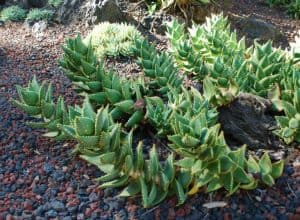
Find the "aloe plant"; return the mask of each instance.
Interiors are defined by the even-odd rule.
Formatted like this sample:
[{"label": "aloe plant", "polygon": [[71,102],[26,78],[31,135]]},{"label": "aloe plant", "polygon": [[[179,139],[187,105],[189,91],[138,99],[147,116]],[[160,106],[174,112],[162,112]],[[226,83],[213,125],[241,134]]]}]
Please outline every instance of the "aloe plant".
[{"label": "aloe plant", "polygon": [[[226,93],[228,96],[228,91],[231,90],[232,86],[237,87],[240,92],[249,92],[266,98],[275,88],[278,84],[281,90],[287,90],[286,86],[287,82],[291,80],[291,74],[295,69],[296,59],[290,58],[286,52],[280,49],[273,48],[271,40],[263,45],[255,42],[254,46],[247,48],[244,39],[238,40],[236,33],[231,31],[228,24],[228,20],[221,15],[215,15],[207,19],[206,23],[202,25],[195,25],[186,32],[183,24],[179,24],[176,20],[168,24],[168,35],[171,45],[171,52],[175,58],[177,66],[185,70],[186,74],[197,80],[202,84],[206,85],[209,77],[209,87],[219,88],[219,94]],[[229,103],[220,97],[218,105]],[[297,57],[296,52],[292,56]],[[239,94],[236,91],[235,95]]]},{"label": "aloe plant", "polygon": [[148,95],[152,95],[156,94],[165,96],[170,90],[170,88],[177,88],[181,86],[182,82],[182,78],[179,76],[178,71],[171,56],[167,52],[158,53],[154,47],[149,41],[145,40],[136,39],[136,47],[135,52],[138,57],[138,64],[143,68],[145,76],[150,78],[151,80],[149,83],[149,90],[153,92]]},{"label": "aloe plant", "polygon": [[142,80],[131,81],[121,77],[112,71],[106,71],[102,62],[98,62],[93,49],[90,43],[87,47],[81,40],[80,36],[77,36],[74,40],[72,39],[67,40],[66,44],[63,48],[65,52],[63,59],[60,62],[61,66],[65,69],[66,74],[76,87],[76,91],[83,95],[87,94],[91,102],[92,102],[99,106],[109,104],[111,104],[111,112],[114,119],[116,120],[125,115],[128,117],[127,126],[131,127],[140,122],[143,118],[143,106],[138,105],[142,102],[146,87],[145,89]]},{"label": "aloe plant", "polygon": [[137,38],[142,38],[141,34],[135,26],[124,23],[115,23],[103,22],[98,24],[97,24],[84,40],[84,43],[87,44],[91,43],[96,55],[99,57],[110,56],[114,57],[122,55],[127,56],[133,55],[134,49],[134,44],[135,46],[134,40]]},{"label": "aloe plant", "polygon": [[[184,158],[175,164],[186,170],[190,178],[195,180],[189,182],[192,186],[186,194],[194,194],[200,187],[207,186],[207,192],[211,192],[223,187],[231,194],[240,188],[245,189],[254,189],[259,181],[252,177],[254,173],[262,175],[262,182],[271,186],[275,178],[278,178],[276,174],[282,172],[283,168],[283,162],[269,163],[270,158],[266,153],[262,159],[255,159],[252,157],[246,158],[246,150],[245,145],[236,151],[231,151],[225,141],[223,134],[220,130],[220,126],[217,122],[217,114],[216,109],[210,109],[208,103],[200,93],[193,88],[189,91],[183,88],[183,93],[179,94],[173,93],[173,97],[165,108],[164,112],[171,112],[167,118],[162,124],[169,125],[167,133],[170,142],[169,147]],[[156,116],[150,113],[149,117],[152,124]],[[159,130],[163,128],[156,124],[156,126]],[[161,104],[157,104],[158,108],[162,108]],[[258,169],[255,164],[261,164]],[[266,169],[265,166],[271,166]],[[255,171],[252,166],[255,166]]]},{"label": "aloe plant", "polygon": [[41,118],[44,120],[41,122],[28,122],[29,125],[35,128],[43,128],[49,131],[43,136],[51,137],[55,137],[58,139],[64,139],[68,136],[62,132],[59,128],[59,124],[69,124],[69,117],[66,111],[66,107],[63,98],[59,97],[55,105],[53,101],[52,93],[53,91],[51,84],[47,85],[43,83],[39,85],[35,76],[29,83],[27,87],[23,88],[17,85],[17,89],[19,96],[19,100],[12,100],[14,104],[24,111],[28,114],[37,118]]},{"label": "aloe plant", "polygon": [[[34,78],[26,88],[18,87],[19,99],[13,102],[31,115],[41,118],[42,122],[37,124],[50,132],[50,136],[57,136],[74,140],[78,143],[74,151],[83,159],[101,169],[105,174],[98,179],[102,187],[125,187],[119,196],[141,196],[144,207],[150,207],[158,204],[170,195],[175,194],[178,199],[178,204],[184,203],[188,196],[197,193],[201,187],[208,193],[224,187],[229,195],[240,189],[254,189],[260,182],[270,185],[274,185],[274,180],[280,176],[283,170],[283,161],[272,163],[267,153],[261,158],[247,156],[245,145],[234,151],[226,144],[221,127],[217,122],[218,114],[216,107],[229,104],[239,92],[245,90],[249,84],[257,92],[263,91],[254,86],[257,80],[276,73],[277,69],[261,77],[256,77],[252,70],[261,68],[261,63],[255,62],[255,56],[250,53],[252,49],[245,50],[243,41],[236,41],[235,34],[223,35],[224,39],[231,43],[234,49],[226,48],[223,42],[211,40],[219,32],[210,27],[227,29],[226,22],[218,17],[213,17],[203,29],[196,27],[195,37],[202,31],[208,31],[202,37],[209,36],[207,45],[198,45],[196,37],[189,41],[187,50],[195,51],[193,63],[181,62],[184,54],[178,56],[176,47],[173,51],[174,57],[168,52],[157,52],[154,46],[144,39],[135,40],[135,53],[144,75],[136,80],[119,77],[116,73],[106,70],[102,62],[97,59],[90,45],[85,45],[79,37],[68,40],[64,48],[64,57],[60,63],[75,86],[77,91],[85,97],[82,106],[65,106],[62,97],[55,104],[52,98],[52,89],[43,82],[41,86]],[[133,142],[136,127],[145,126],[152,126],[158,136],[165,139],[170,153],[165,157],[159,156],[156,145],[152,147],[148,155],[144,155],[146,146],[141,142],[137,145]],[[277,83],[271,82],[266,88],[274,93],[273,98],[274,105],[280,106],[283,91],[294,91],[298,81],[296,72],[292,81],[288,81],[287,75],[281,76]],[[178,74],[180,67],[187,71],[193,71],[193,76],[203,84],[203,93],[192,87],[187,89],[182,82],[182,77]],[[269,45],[257,46],[257,55],[261,49],[268,65],[271,61]],[[285,109],[287,118],[297,118],[298,106],[292,114]],[[173,33],[175,43],[189,36],[181,35]],[[195,63],[202,64],[201,69],[194,68]],[[247,78],[248,70],[253,76]],[[297,92],[292,99],[296,100]],[[266,47],[267,52],[260,47]],[[291,96],[286,95],[289,101]],[[293,128],[296,128],[293,120]],[[240,55],[246,53],[245,57]]]},{"label": "aloe plant", "polygon": [[275,131],[275,133],[279,136],[288,144],[289,144],[294,141],[300,142],[300,88],[294,91],[292,103],[284,100],[280,100],[276,102],[277,106],[283,110],[285,114],[284,116],[276,116],[276,119],[280,128],[279,130]]}]

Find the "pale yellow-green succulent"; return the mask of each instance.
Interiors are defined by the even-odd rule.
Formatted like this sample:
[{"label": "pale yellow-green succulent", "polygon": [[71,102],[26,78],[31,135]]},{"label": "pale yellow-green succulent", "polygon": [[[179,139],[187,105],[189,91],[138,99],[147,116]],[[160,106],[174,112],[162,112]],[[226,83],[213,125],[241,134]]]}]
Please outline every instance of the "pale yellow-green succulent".
[{"label": "pale yellow-green succulent", "polygon": [[115,57],[120,55],[127,56],[133,55],[134,45],[134,40],[137,38],[142,38],[142,36],[135,26],[129,24],[123,23],[114,23],[104,22],[95,26],[85,39],[84,42],[87,46],[90,43],[96,54],[99,58],[106,56],[111,56]]}]

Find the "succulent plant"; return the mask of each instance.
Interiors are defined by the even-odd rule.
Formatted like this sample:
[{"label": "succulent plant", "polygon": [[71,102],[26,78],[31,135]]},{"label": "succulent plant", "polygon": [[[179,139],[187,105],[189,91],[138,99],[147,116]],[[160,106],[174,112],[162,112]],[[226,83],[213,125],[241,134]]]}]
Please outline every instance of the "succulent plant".
[{"label": "succulent plant", "polygon": [[155,94],[148,94],[151,95],[160,95],[165,96],[171,88],[180,88],[182,82],[182,78],[178,75],[178,71],[175,65],[171,56],[165,52],[158,53],[154,47],[149,41],[145,40],[136,39],[136,47],[135,52],[138,57],[138,64],[143,68],[145,76],[151,79],[149,83],[149,90]]},{"label": "succulent plant", "polygon": [[[26,88],[18,87],[19,99],[13,102],[29,114],[41,118],[42,122],[35,124],[49,130],[48,136],[57,136],[72,139],[78,143],[74,151],[83,159],[101,169],[105,174],[97,179],[103,187],[125,187],[119,196],[128,196],[141,195],[143,205],[147,208],[158,204],[168,196],[175,194],[178,199],[178,204],[184,203],[188,196],[196,193],[203,188],[209,193],[224,187],[229,195],[240,189],[253,189],[261,182],[270,186],[274,184],[274,180],[280,176],[283,170],[283,160],[272,163],[267,153],[260,158],[247,155],[245,145],[235,150],[231,150],[226,142],[218,120],[217,106],[229,104],[240,91],[251,89],[261,95],[270,90],[274,104],[279,110],[282,105],[289,128],[298,130],[298,101],[299,80],[297,71],[283,61],[277,69],[273,65],[271,73],[255,74],[261,70],[269,66],[272,61],[281,61],[280,56],[272,55],[269,44],[256,46],[254,50],[245,48],[243,41],[237,41],[235,34],[230,34],[225,18],[214,16],[203,27],[194,27],[192,37],[187,44],[189,53],[194,50],[195,61],[183,60],[191,55],[178,54],[176,44],[188,36],[178,34],[182,26],[172,25],[180,29],[172,33],[176,45],[173,51],[175,58],[167,52],[160,53],[146,40],[136,39],[134,52],[138,58],[138,64],[143,68],[144,76],[135,80],[122,78],[112,71],[107,71],[103,63],[98,61],[90,44],[85,45],[79,37],[68,40],[64,49],[65,53],[61,64],[78,91],[85,96],[82,106],[65,106],[62,97],[54,104],[52,97],[52,88],[44,83],[40,85],[33,79]],[[153,146],[147,156],[142,142],[134,143],[135,128],[150,125],[158,136],[168,142],[167,147],[171,152],[165,157],[158,154],[157,147]],[[186,72],[192,71],[192,75],[203,84],[203,93],[192,87],[187,89],[182,85],[182,78],[178,72],[178,68],[184,68]],[[263,89],[257,81],[278,74],[282,69],[286,72],[275,81],[271,80]],[[207,40],[207,45],[198,43],[197,35]],[[224,42],[230,43],[232,47],[226,48]],[[289,70],[295,70],[291,79]],[[225,41],[219,41],[218,33]],[[282,130],[286,130],[286,126],[282,125]],[[256,62],[260,59],[266,62]]]},{"label": "succulent plant", "polygon": [[256,43],[251,58],[250,57],[251,71],[255,74],[251,75],[254,79],[253,80],[253,85],[250,92],[252,92],[262,97],[266,97],[269,91],[274,87],[275,83],[279,81],[281,77],[281,73],[282,69],[285,64],[285,54],[281,51],[272,47],[272,43],[270,41],[262,45]]},{"label": "succulent plant", "polygon": [[64,139],[68,137],[58,128],[60,124],[69,124],[69,117],[67,113],[63,98],[59,97],[56,104],[53,101],[52,92],[52,88],[51,84],[47,86],[45,83],[39,85],[35,76],[32,81],[31,80],[26,88],[24,88],[17,86],[17,90],[19,95],[20,100],[11,100],[14,104],[27,113],[37,118],[42,118],[44,122],[30,122],[29,125],[35,128],[44,128],[49,131],[43,136],[51,137],[55,137],[58,139]]},{"label": "succulent plant", "polygon": [[90,43],[96,54],[99,58],[106,56],[113,56],[113,57],[121,55],[126,56],[133,55],[135,45],[133,41],[137,38],[142,38],[142,36],[135,26],[123,23],[114,23],[104,22],[95,26],[89,35],[85,38],[84,43],[88,45]]},{"label": "succulent plant", "polygon": [[296,141],[300,143],[300,88],[294,91],[292,103],[284,100],[280,100],[276,102],[277,106],[283,110],[285,115],[283,116],[276,116],[276,119],[280,128],[279,130],[275,131],[275,133],[279,136],[288,144],[289,144],[294,141]]}]

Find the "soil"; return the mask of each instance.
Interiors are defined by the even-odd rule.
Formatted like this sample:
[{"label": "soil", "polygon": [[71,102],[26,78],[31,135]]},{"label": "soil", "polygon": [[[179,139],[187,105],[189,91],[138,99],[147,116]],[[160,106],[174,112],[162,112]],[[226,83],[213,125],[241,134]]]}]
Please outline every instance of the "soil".
[{"label": "soil", "polygon": [[246,34],[241,32],[238,23],[239,18],[249,16],[254,16],[265,21],[269,22],[275,26],[279,30],[280,30],[283,35],[283,39],[279,42],[275,42],[275,45],[278,46],[287,47],[289,42],[293,41],[295,36],[300,28],[300,20],[290,18],[287,14],[285,9],[282,7],[271,7],[267,4],[265,0],[232,0],[232,7],[225,12],[229,15],[231,21],[234,28],[238,30],[240,36]]},{"label": "soil", "polygon": [[[176,198],[171,197],[158,206],[151,209],[142,209],[140,198],[133,198],[125,200],[117,197],[119,190],[105,189],[100,189],[94,179],[102,175],[95,167],[89,166],[83,161],[76,157],[71,159],[70,154],[75,143],[56,142],[41,136],[43,131],[33,130],[24,123],[31,118],[12,105],[9,99],[17,97],[15,85],[25,85],[36,74],[38,81],[45,80],[53,84],[56,92],[55,96],[63,95],[68,104],[80,103],[81,100],[72,90],[70,81],[65,77],[57,62],[62,54],[61,46],[64,42],[64,38],[73,36],[80,31],[84,36],[87,29],[77,24],[71,24],[67,26],[56,25],[47,29],[42,35],[36,36],[22,24],[14,23],[0,27],[0,182],[0,219],[144,219],[284,219],[295,220],[300,218],[300,152],[297,148],[288,152],[283,176],[279,178],[274,186],[269,188],[262,185],[251,191],[240,191],[232,196],[228,197],[221,191],[208,194],[201,192],[190,198],[183,206],[176,206]],[[291,20],[283,13],[277,14],[278,9],[269,9],[265,6],[257,5],[259,1],[233,1],[233,8],[227,13],[236,14],[242,16],[248,13],[256,13],[275,22],[275,25],[282,29],[287,39],[291,39],[299,26],[299,21]],[[129,59],[121,59],[109,64],[119,72],[129,74],[132,70],[139,72],[136,66],[129,64],[134,62]],[[223,207],[208,209],[203,207],[204,203],[223,201],[227,204]],[[163,48],[166,44],[163,36],[154,35],[156,41],[160,42],[159,46]],[[128,7],[132,6],[137,3],[131,3]]]}]

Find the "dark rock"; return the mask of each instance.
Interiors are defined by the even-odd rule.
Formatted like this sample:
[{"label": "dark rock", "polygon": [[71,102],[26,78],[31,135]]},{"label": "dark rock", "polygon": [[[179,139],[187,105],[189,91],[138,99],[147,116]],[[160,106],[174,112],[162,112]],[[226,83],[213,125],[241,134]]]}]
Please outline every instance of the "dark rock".
[{"label": "dark rock", "polygon": [[47,4],[47,0],[22,0],[22,4],[24,8],[29,8],[34,7],[39,8],[43,7]]},{"label": "dark rock", "polygon": [[43,214],[45,210],[44,211],[44,206],[39,206],[38,208],[34,210],[34,214],[37,216],[39,216],[43,215]]},{"label": "dark rock", "polygon": [[51,208],[54,210],[59,212],[65,210],[65,206],[62,202],[55,200],[53,201],[51,201],[50,204]]},{"label": "dark rock", "polygon": [[242,93],[233,101],[229,104],[225,106],[219,108],[219,121],[221,125],[225,135],[226,140],[230,146],[237,147],[247,143],[248,148],[253,150],[262,148],[276,150],[274,149],[280,150],[285,145],[279,139],[278,137],[273,134],[273,131],[276,126],[276,122],[274,118],[271,114],[271,110],[272,106],[270,101],[266,99],[250,94],[246,93]]},{"label": "dark rock", "polygon": [[37,194],[42,195],[44,194],[48,187],[46,184],[40,184],[42,185],[37,185],[33,187],[33,192]]},{"label": "dark rock", "polygon": [[58,188],[53,188],[51,189],[50,190],[50,196],[54,197],[58,194],[59,190]]},{"label": "dark rock", "polygon": [[239,26],[244,34],[253,39],[257,39],[264,42],[269,40],[271,39],[275,41],[282,39],[282,34],[276,27],[276,26],[268,22],[252,16],[248,17],[246,17],[241,19],[239,22]]},{"label": "dark rock", "polygon": [[109,210],[115,211],[120,209],[120,203],[119,205],[118,201],[115,201],[113,200],[108,202],[109,208]]},{"label": "dark rock", "polygon": [[29,219],[27,220],[32,219],[33,215],[32,217],[32,212],[30,211],[23,211],[22,213],[22,217],[21,215],[22,219],[26,220],[24,219]]},{"label": "dark rock", "polygon": [[127,218],[128,220],[127,216],[127,212],[123,209],[121,209],[118,214],[119,214],[120,219],[126,220]]},{"label": "dark rock", "polygon": [[87,207],[87,203],[85,202],[81,202],[79,206],[78,205],[78,210],[79,212],[83,212]]},{"label": "dark rock", "polygon": [[45,163],[45,166],[44,164],[43,169],[46,173],[47,174],[48,174],[52,173],[54,169],[53,165],[49,163]]},{"label": "dark rock", "polygon": [[77,12],[76,14],[74,13],[75,11],[78,12],[82,1],[78,0],[64,0],[64,2],[59,9],[56,14],[55,19],[60,23],[68,23],[72,18],[73,20],[73,14],[75,17],[75,15],[80,17],[80,16]]},{"label": "dark rock", "polygon": [[[0,48],[0,64],[4,63],[6,57],[5,56],[4,50]],[[3,100],[1,101],[5,101],[5,99],[6,98],[2,97]],[[0,22],[0,27],[1,25],[1,20]]]},{"label": "dark rock", "polygon": [[294,168],[290,166],[285,166],[284,171],[286,174],[290,176],[291,175],[295,172]]},{"label": "dark rock", "polygon": [[84,188],[80,188],[77,194],[80,196],[78,197],[82,197],[87,196],[87,193],[85,189]]},{"label": "dark rock", "polygon": [[108,188],[104,189],[104,197],[108,197],[112,195],[114,191],[115,190],[111,188]]},{"label": "dark rock", "polygon": [[68,207],[68,209],[69,213],[73,214],[77,213],[78,207],[76,206],[70,206],[72,207]]},{"label": "dark rock", "polygon": [[122,12],[116,0],[91,0],[84,6],[85,10],[85,20],[86,20],[88,24],[95,24],[106,21],[113,23],[114,22],[130,22],[133,20],[132,19]]},{"label": "dark rock", "polygon": [[54,210],[48,210],[50,211],[46,212],[45,217],[52,218],[53,218],[57,217],[58,213]]},{"label": "dark rock", "polygon": [[55,181],[60,182],[64,181],[65,177],[63,176],[65,175],[63,171],[59,170],[57,170],[53,172],[52,176]]},{"label": "dark rock", "polygon": [[108,211],[110,207],[108,206],[110,205],[105,204],[103,207],[104,212],[105,211]]}]

